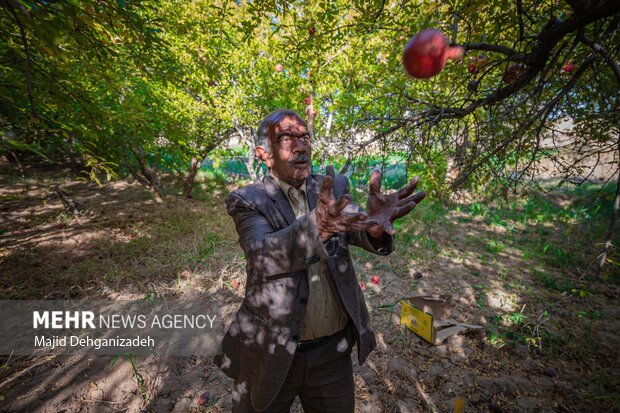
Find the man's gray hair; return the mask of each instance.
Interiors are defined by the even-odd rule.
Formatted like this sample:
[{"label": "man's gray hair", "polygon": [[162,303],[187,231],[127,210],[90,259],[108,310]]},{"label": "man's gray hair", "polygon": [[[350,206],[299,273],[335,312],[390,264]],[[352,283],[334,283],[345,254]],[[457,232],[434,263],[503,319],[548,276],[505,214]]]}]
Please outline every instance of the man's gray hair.
[{"label": "man's gray hair", "polygon": [[277,124],[285,118],[290,117],[295,117],[305,125],[306,123],[295,111],[287,109],[280,109],[271,113],[264,118],[260,124],[258,128],[257,133],[258,145],[263,147],[266,152],[270,152],[269,131]]}]

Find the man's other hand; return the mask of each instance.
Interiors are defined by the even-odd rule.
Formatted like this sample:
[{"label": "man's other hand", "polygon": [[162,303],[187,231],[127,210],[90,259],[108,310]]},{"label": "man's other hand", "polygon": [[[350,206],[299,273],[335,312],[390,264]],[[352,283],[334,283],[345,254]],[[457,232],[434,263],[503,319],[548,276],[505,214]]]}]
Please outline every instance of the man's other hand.
[{"label": "man's other hand", "polygon": [[394,221],[406,215],[413,210],[413,208],[425,198],[426,192],[421,192],[413,193],[417,186],[419,180],[418,176],[414,177],[408,184],[396,192],[385,195],[380,193],[381,185],[381,173],[375,170],[371,175],[369,187],[369,196],[367,202],[367,213],[370,220],[377,220],[377,224],[367,229],[368,234],[375,238],[380,238],[384,232],[394,236],[395,231],[393,224]]},{"label": "man's other hand", "polygon": [[333,195],[333,187],[335,180],[335,173],[333,167],[329,166],[326,169],[326,176],[323,180],[320,190],[319,201],[316,208],[316,217],[320,235],[323,240],[327,240],[335,233],[350,231],[361,231],[378,225],[379,221],[372,219],[368,219],[368,213],[362,213],[345,212],[344,209],[351,203],[351,199],[350,195],[346,194],[342,196],[336,201]]}]

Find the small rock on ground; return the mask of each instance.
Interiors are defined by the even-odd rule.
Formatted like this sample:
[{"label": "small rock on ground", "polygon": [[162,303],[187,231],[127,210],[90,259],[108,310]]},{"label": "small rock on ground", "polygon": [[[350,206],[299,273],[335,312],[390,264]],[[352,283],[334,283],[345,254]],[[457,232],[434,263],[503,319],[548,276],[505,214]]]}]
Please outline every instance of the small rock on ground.
[{"label": "small rock on ground", "polygon": [[400,358],[393,358],[388,363],[388,371],[396,374],[400,376],[401,378],[410,380],[414,383],[417,377],[417,372],[414,366],[408,362]]},{"label": "small rock on ground", "polygon": [[531,412],[537,410],[540,405],[540,400],[536,398],[532,397],[522,397],[517,399],[517,405],[520,409],[520,411],[525,412]]},{"label": "small rock on ground", "polygon": [[417,404],[413,401],[409,399],[404,399],[406,400],[399,400],[397,403],[397,413],[415,413],[418,411],[417,408]]}]

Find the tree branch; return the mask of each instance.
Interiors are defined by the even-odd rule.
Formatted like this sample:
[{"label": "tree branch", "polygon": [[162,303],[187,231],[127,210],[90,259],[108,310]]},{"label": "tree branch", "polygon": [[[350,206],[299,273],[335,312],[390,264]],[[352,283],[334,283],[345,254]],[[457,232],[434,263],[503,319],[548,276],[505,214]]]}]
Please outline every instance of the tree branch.
[{"label": "tree branch", "polygon": [[610,56],[606,49],[604,45],[593,41],[587,38],[582,30],[580,30],[577,37],[579,41],[585,44],[602,57],[612,70],[619,86],[620,86],[620,67],[616,61]]},{"label": "tree branch", "polygon": [[518,21],[519,23],[519,40],[522,41],[524,40],[524,27],[523,16],[524,12],[523,9],[522,0],[517,0]]},{"label": "tree branch", "polygon": [[428,117],[437,117],[441,119],[461,118],[469,114],[479,107],[499,102],[513,95],[527,85],[545,66],[552,52],[559,41],[568,34],[578,30],[597,20],[609,17],[620,12],[620,2],[613,0],[604,0],[591,5],[579,14],[575,14],[566,20],[557,24],[547,26],[538,34],[536,46],[527,54],[521,54],[505,46],[482,43],[471,43],[463,46],[468,50],[479,50],[496,52],[504,54],[511,61],[521,61],[527,65],[526,70],[511,84],[496,91],[486,97],[473,101],[467,107],[461,108],[457,107],[427,110],[418,114],[417,118]]},{"label": "tree branch", "polygon": [[[460,44],[467,50],[478,50],[482,51],[495,52],[503,54],[509,57],[514,57],[510,60],[523,61],[524,55],[518,52],[513,49],[506,46],[478,42],[474,43]],[[515,56],[521,57],[517,59]]]},{"label": "tree branch", "polygon": [[532,114],[526,118],[529,119],[516,130],[503,142],[476,163],[466,168],[462,172],[454,181],[451,185],[452,189],[456,189],[465,182],[470,175],[483,164],[487,162],[492,157],[506,148],[526,130],[531,126],[538,117],[538,114],[544,113],[552,108],[570,91],[587,68],[591,66],[594,58],[590,58],[577,70],[571,79],[555,97],[535,114]]},{"label": "tree branch", "polygon": [[12,14],[20,32],[20,36],[25,54],[24,69],[24,73],[30,109],[35,130],[35,135],[36,137],[37,123],[38,116],[35,108],[34,97],[31,74],[30,71],[31,59],[31,55],[28,43],[24,26],[15,11],[13,4],[10,1],[6,3],[10,12]]}]

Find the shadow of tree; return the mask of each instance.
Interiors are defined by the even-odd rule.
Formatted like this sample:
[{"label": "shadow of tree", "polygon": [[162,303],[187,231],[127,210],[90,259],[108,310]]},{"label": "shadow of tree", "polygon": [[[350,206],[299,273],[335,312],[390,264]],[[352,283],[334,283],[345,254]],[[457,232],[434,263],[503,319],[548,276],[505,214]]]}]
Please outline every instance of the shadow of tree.
[{"label": "shadow of tree", "polygon": [[[606,323],[596,321],[591,315],[614,320],[620,312],[609,300],[620,293],[616,281],[585,277],[583,272],[596,251],[593,240],[599,240],[606,223],[604,214],[592,220],[577,217],[572,221],[556,218],[517,220],[510,217],[494,223],[494,216],[479,217],[463,211],[468,207],[461,205],[435,217],[424,211],[401,223],[398,229],[395,252],[380,262],[365,252],[355,253],[357,275],[368,284],[366,299],[372,308],[372,322],[388,349],[370,358],[377,364],[377,371],[386,377],[382,382],[383,394],[390,394],[394,388],[405,389],[398,397],[383,397],[382,408],[394,408],[405,397],[419,409],[451,410],[456,396],[463,395],[480,411],[497,408],[519,411],[536,406],[546,406],[553,400],[562,400],[561,406],[580,406],[586,410],[593,407],[582,398],[598,400],[597,408],[605,410],[615,406],[611,399],[601,396],[613,388],[612,394],[618,394],[618,385],[593,385],[584,375],[611,377],[615,374],[612,359],[619,357],[620,336]],[[484,334],[466,334],[451,337],[442,345],[432,346],[400,328],[400,308],[397,304],[386,311],[385,305],[415,294],[426,295],[449,295],[453,304],[453,318],[461,322],[484,325]],[[398,384],[395,378],[387,373],[389,360],[399,356],[410,362],[416,380]],[[557,251],[570,251],[550,260],[543,247],[552,240]],[[521,406],[514,403],[517,393],[528,396]],[[382,282],[374,286],[367,281],[376,274]],[[564,371],[562,377],[555,377],[556,371]]]},{"label": "shadow of tree", "polygon": [[[576,269],[593,249],[599,227],[567,226],[566,221],[504,218],[495,223],[492,216],[475,215],[467,204],[459,211],[437,209],[435,218],[408,219],[398,226],[396,252],[380,258],[355,248],[354,265],[359,278],[367,281],[366,300],[371,308],[372,324],[382,344],[371,356],[367,365],[377,372],[374,384],[381,394],[370,397],[380,410],[391,411],[404,401],[421,409],[452,410],[454,399],[461,391],[477,412],[494,408],[520,410],[515,400],[522,392],[544,404],[558,401],[565,408],[610,410],[613,406],[601,395],[618,393],[615,365],[620,347],[617,331],[605,324],[620,317],[614,301],[618,296],[618,285],[601,280],[585,280]],[[62,187],[93,212],[77,219],[68,218],[47,184],[28,184],[25,192],[19,183],[0,191],[0,230],[9,231],[0,241],[0,298],[59,298],[93,296],[117,298],[130,292],[139,295],[154,289],[171,294],[207,293],[220,295],[227,327],[240,303],[243,288],[255,288],[244,283],[244,262],[232,221],[224,210],[221,195],[198,203],[173,197],[156,206],[149,193],[132,184],[109,184],[102,188],[71,182]],[[1,407],[13,411],[113,411],[117,409],[163,411],[196,409],[196,398],[206,390],[213,398],[228,398],[215,407],[216,412],[229,407],[232,381],[212,365],[211,357],[174,357],[158,355],[133,359],[148,388],[148,400],[144,401],[131,363],[123,359],[110,366],[112,357],[12,358],[0,378],[0,392],[6,398]],[[412,294],[448,294],[454,304],[453,317],[459,321],[485,325],[487,334],[460,335],[436,348],[399,329],[399,321],[378,307]],[[389,360],[403,358],[416,373],[415,381],[397,377],[388,370]],[[255,303],[264,315],[275,305],[267,300]],[[358,396],[368,398],[368,384],[357,384]],[[526,342],[531,337],[541,337],[542,350]],[[552,379],[541,372],[546,368],[560,372]],[[369,283],[371,275],[380,275],[380,285]],[[239,290],[229,285],[232,279],[241,280]],[[525,316],[522,322],[509,319],[514,314]],[[555,249],[568,252],[550,259]],[[356,367],[356,375],[363,373],[366,366]],[[587,287],[585,298],[579,295],[580,288]],[[566,199],[552,199],[561,207]],[[14,199],[23,192],[25,199]]]}]

